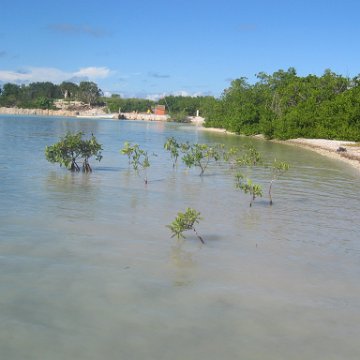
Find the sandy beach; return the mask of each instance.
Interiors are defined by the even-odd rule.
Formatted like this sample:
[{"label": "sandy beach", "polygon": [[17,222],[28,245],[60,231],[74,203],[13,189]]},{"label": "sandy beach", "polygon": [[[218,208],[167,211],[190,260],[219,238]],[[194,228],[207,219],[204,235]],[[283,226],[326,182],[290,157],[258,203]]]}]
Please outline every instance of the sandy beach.
[{"label": "sandy beach", "polygon": [[289,144],[306,148],[313,150],[320,154],[331,158],[340,160],[345,162],[349,164],[355,168],[360,172],[360,147],[359,143],[356,147],[356,143],[352,141],[329,140],[325,139],[309,139],[300,138],[296,139],[292,139],[280,142],[285,144]]},{"label": "sandy beach", "polygon": [[[347,163],[355,168],[360,172],[360,143],[356,147],[356,143],[352,141],[331,140],[323,139],[312,139],[298,138],[283,141],[279,140],[269,140],[275,142],[297,146],[313,150],[320,154],[331,158],[340,160]],[[231,135],[237,135],[224,129],[216,128],[208,128],[201,126],[198,127],[205,131],[218,132]],[[346,151],[338,151],[339,148],[344,148]],[[255,137],[262,137],[260,134]]]}]

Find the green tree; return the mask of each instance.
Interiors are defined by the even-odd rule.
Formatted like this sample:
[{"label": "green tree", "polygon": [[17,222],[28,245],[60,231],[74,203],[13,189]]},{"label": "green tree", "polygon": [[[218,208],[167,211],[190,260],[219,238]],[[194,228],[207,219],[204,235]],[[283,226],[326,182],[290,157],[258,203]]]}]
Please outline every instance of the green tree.
[{"label": "green tree", "polygon": [[7,83],[3,85],[3,87],[2,92],[0,98],[0,104],[3,106],[9,106],[7,107],[15,106],[19,104],[20,95],[21,93],[21,89],[19,85],[8,83]]},{"label": "green tree", "polygon": [[221,127],[239,134],[251,135],[261,133],[270,138],[288,139],[297,137],[354,140],[360,138],[360,131],[357,119],[358,100],[350,94],[355,94],[360,82],[359,76],[352,79],[336,74],[329,69],[325,70],[322,76],[310,75],[303,77],[298,76],[294,67],[287,70],[280,69],[272,74],[261,72],[257,74],[258,81],[250,86],[245,77],[233,80],[229,88],[225,89],[220,99],[214,104],[208,108],[205,125],[210,126]]},{"label": "green tree", "polygon": [[102,94],[101,88],[100,90],[95,82],[83,81],[79,83],[79,96],[80,100],[86,103],[90,106],[92,106],[96,104]]},{"label": "green tree", "polygon": [[36,107],[40,108],[41,109],[50,109],[53,105],[53,100],[43,96],[36,99]]},{"label": "green tree", "polygon": [[59,88],[63,98],[66,99],[75,99],[78,97],[79,93],[79,86],[76,84],[72,82],[68,81],[63,81],[59,86]]}]

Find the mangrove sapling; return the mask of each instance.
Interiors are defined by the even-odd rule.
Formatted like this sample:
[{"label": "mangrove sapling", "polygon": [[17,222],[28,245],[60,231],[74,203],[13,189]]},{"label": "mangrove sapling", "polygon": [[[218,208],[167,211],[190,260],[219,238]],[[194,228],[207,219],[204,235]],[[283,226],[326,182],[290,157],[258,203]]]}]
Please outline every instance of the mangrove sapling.
[{"label": "mangrove sapling", "polygon": [[253,145],[249,145],[246,149],[245,153],[241,156],[236,159],[236,161],[237,165],[242,166],[255,166],[262,162],[261,155],[259,152]]},{"label": "mangrove sapling", "polygon": [[171,224],[166,226],[172,231],[172,237],[176,236],[178,238],[185,238],[182,232],[189,230],[193,230],[198,238],[203,244],[205,243],[203,239],[197,232],[194,226],[195,223],[199,223],[199,221],[203,219],[200,216],[200,212],[196,211],[197,210],[188,207],[184,213],[180,212],[179,211],[175,219]]},{"label": "mangrove sapling", "polygon": [[259,185],[252,182],[252,180],[246,177],[241,173],[237,173],[235,176],[235,187],[241,190],[246,194],[250,194],[251,198],[249,206],[251,207],[257,196],[258,197],[262,197],[262,187]]},{"label": "mangrove sapling", "polygon": [[101,153],[102,147],[97,141],[93,133],[89,140],[83,139],[83,132],[74,133],[68,132],[65,136],[61,138],[59,142],[50,146],[46,146],[45,153],[46,158],[49,162],[58,163],[62,166],[64,166],[71,171],[80,171],[80,167],[78,163],[82,158],[82,170],[85,172],[91,172],[92,170],[88,159],[94,156],[97,161],[101,161],[102,157]]},{"label": "mangrove sapling", "polygon": [[238,158],[239,150],[239,148],[237,147],[232,147],[228,150],[223,152],[223,160],[228,163],[230,164],[230,168],[233,168],[235,165]]},{"label": "mangrove sapling", "polygon": [[217,161],[221,158],[221,154],[219,150],[219,145],[211,146],[204,144],[196,144],[189,145],[189,147],[182,159],[185,165],[190,168],[194,166],[195,167],[199,167],[201,170],[200,175],[201,177],[204,173],[211,160]]},{"label": "mangrove sapling", "polygon": [[120,150],[121,154],[129,156],[128,157],[128,162],[130,166],[131,163],[131,158],[134,152],[134,144],[133,146],[130,142],[126,141],[124,144],[124,147]]},{"label": "mangrove sapling", "polygon": [[276,159],[275,159],[272,165],[271,170],[271,177],[272,177],[270,182],[268,194],[269,194],[269,204],[271,205],[273,204],[272,195],[272,186],[273,182],[277,179],[287,171],[289,170],[290,166],[287,162],[277,162]]},{"label": "mangrove sapling", "polygon": [[[148,183],[147,174],[147,170],[150,166],[149,155],[148,157],[148,152],[140,148],[138,144],[136,144],[132,145],[128,143],[126,144],[125,142],[124,147],[121,151],[124,154],[128,156],[130,160],[130,164],[132,165],[134,170],[135,170],[138,174],[141,169],[144,173],[144,183],[146,184]],[[124,152],[122,151],[125,150]],[[130,158],[129,156],[130,153]]]},{"label": "mangrove sapling", "polygon": [[171,157],[173,161],[173,167],[175,167],[180,153],[181,147],[181,146],[174,137],[170,137],[169,139],[168,137],[164,145],[164,149],[170,152]]},{"label": "mangrove sapling", "polygon": [[235,146],[232,146],[229,150],[225,151],[224,150],[223,157],[224,161],[229,162],[231,162],[230,163],[236,159],[239,152],[239,148]]},{"label": "mangrove sapling", "polygon": [[100,144],[97,141],[94,135],[92,134],[91,138],[88,140],[83,140],[81,143],[81,152],[83,159],[83,171],[86,172],[91,172],[92,170],[89,163],[89,158],[93,156],[96,156],[96,161],[100,161],[102,157],[101,152],[102,148]]}]

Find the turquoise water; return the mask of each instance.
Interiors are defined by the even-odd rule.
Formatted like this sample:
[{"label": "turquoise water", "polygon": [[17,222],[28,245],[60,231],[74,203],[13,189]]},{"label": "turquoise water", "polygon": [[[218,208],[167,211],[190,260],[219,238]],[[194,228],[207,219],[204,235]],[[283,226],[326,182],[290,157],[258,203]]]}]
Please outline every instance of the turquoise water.
[{"label": "turquoise water", "polygon": [[[359,359],[360,307],[360,228],[359,177],[349,166],[306,150],[259,140],[205,132],[191,126],[161,123],[7,116],[0,116],[0,358],[8,360],[31,359],[126,359],[275,359]],[[276,158],[290,162],[292,166],[289,172],[273,185],[274,206],[269,207],[266,197],[257,199],[253,207],[249,208],[249,198],[234,189],[233,172],[222,166],[212,165],[201,179],[196,169],[187,170],[180,164],[174,171],[169,155],[162,150],[168,136],[174,136],[180,141],[215,143],[222,142],[228,146],[252,143],[263,155],[266,161]],[[44,147],[54,143],[68,130],[94,134],[103,146],[103,159],[100,163],[92,161],[93,174],[73,174],[45,160]],[[190,206],[198,209],[204,218],[197,229],[206,241],[204,247],[190,232],[183,243],[171,238],[166,225],[173,220],[177,212]],[[118,153],[125,140],[135,142],[158,155],[152,157],[148,185],[128,168],[127,158]],[[269,178],[268,169],[258,169],[252,173],[252,177],[267,188]]]}]

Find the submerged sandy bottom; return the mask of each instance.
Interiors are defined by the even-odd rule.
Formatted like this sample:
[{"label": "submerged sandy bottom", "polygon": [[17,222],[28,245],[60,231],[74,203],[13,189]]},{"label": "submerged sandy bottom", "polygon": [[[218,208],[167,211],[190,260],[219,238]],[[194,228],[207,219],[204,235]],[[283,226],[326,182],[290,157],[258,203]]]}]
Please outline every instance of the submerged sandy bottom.
[{"label": "submerged sandy bottom", "polygon": [[[274,205],[270,208],[266,194],[249,207],[249,197],[234,189],[234,173],[225,166],[211,165],[200,179],[197,169],[173,168],[168,154],[164,153],[163,144],[167,136],[175,136],[183,141],[224,142],[227,146],[240,145],[253,140],[177,127],[172,124],[44,120],[40,123],[18,119],[3,123],[0,132],[0,154],[12,154],[11,163],[7,156],[0,156],[0,340],[1,358],[8,360],[70,359],[83,360],[153,359],[160,360],[214,360],[253,359],[264,360],[313,359],[322,360],[359,360],[360,304],[359,182],[349,166],[296,147],[259,140],[254,143],[269,162],[274,156],[292,164],[289,172],[273,184]],[[93,174],[71,174],[45,160],[43,154],[45,145],[53,142],[66,129],[84,129],[98,137],[106,150],[101,164],[95,163]],[[149,185],[128,168],[127,159],[119,155],[119,149],[125,139],[137,142],[157,153],[148,172]],[[203,218],[197,229],[207,244],[203,245],[189,232],[185,241],[173,239],[165,225],[171,223],[177,212],[191,206],[200,211]],[[268,169],[251,169],[251,177],[267,188],[269,184]]]}]

